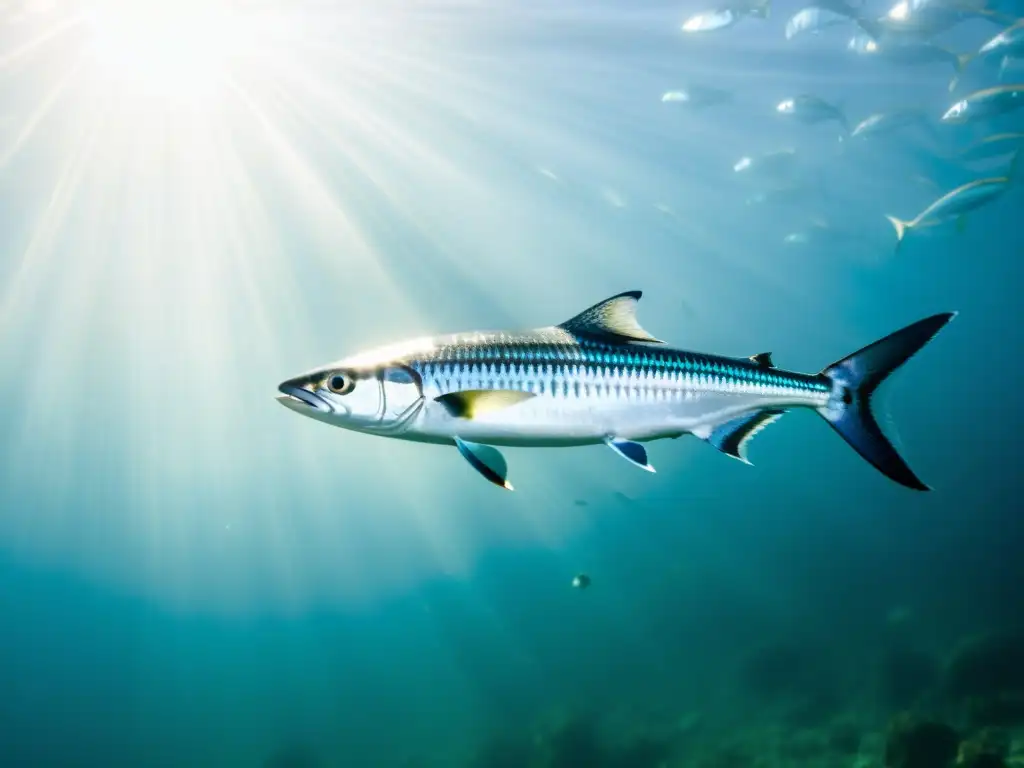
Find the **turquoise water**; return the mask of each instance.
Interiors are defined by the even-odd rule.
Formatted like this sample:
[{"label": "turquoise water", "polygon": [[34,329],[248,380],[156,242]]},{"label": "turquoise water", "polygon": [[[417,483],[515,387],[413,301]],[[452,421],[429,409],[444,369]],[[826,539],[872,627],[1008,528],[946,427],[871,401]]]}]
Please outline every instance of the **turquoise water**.
[{"label": "turquoise water", "polygon": [[[665,748],[628,766],[724,765],[730,749],[749,765],[881,765],[884,724],[908,705],[943,717],[965,732],[976,726],[942,682],[959,643],[973,634],[1022,630],[1020,285],[1024,284],[1019,188],[970,216],[967,225],[912,233],[898,252],[885,213],[909,220],[940,194],[974,177],[949,156],[987,134],[1024,129],[1024,111],[977,126],[946,126],[868,142],[838,141],[839,124],[800,125],[775,115],[777,102],[805,91],[842,105],[852,124],[877,111],[918,105],[934,118],[968,92],[997,82],[996,66],[971,63],[956,96],[948,94],[949,65],[906,66],[861,58],[846,49],[853,25],[785,40],[793,2],[714,34],[685,36],[679,25],[702,6],[644,0],[613,2],[125,3],[68,2],[0,4],[0,218],[0,766],[261,766],[289,745],[309,755],[291,765],[469,767],[483,745],[501,736],[507,765],[610,766],[594,755],[546,764],[561,723],[591,717],[600,740],[623,748],[647,737]],[[914,493],[881,477],[811,412],[792,414],[753,440],[748,467],[691,438],[648,444],[656,475],[633,469],[605,447],[506,451],[514,494],[484,483],[453,449],[372,438],[300,418],[273,401],[279,381],[361,349],[433,333],[557,324],[606,296],[641,288],[640,322],[680,348],[742,357],[770,349],[778,366],[809,373],[920,317],[955,309],[961,314],[881,391],[883,425],[933,493]],[[789,147],[806,159],[811,189],[794,203],[747,202],[762,189],[731,170],[738,158]],[[660,102],[663,93],[692,83],[730,90],[734,102],[695,111]],[[1002,27],[971,19],[939,38],[958,51],[972,50]],[[860,751],[797,746],[848,725],[862,736]],[[819,218],[832,222],[830,237],[799,248],[783,240]],[[885,691],[923,668],[905,696]],[[593,578],[586,592],[570,587],[578,572]]]}]

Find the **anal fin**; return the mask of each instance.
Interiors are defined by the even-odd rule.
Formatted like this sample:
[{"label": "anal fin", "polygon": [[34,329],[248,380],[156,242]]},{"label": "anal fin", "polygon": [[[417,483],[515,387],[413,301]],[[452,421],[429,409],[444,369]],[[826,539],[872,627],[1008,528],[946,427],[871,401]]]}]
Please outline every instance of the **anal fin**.
[{"label": "anal fin", "polygon": [[652,473],[656,471],[648,461],[647,453],[645,447],[639,443],[613,437],[609,437],[605,439],[605,443],[619,455],[634,465]]},{"label": "anal fin", "polygon": [[473,419],[483,414],[507,408],[535,397],[533,393],[516,390],[466,390],[444,394],[434,399],[452,415],[459,418]]},{"label": "anal fin", "polygon": [[514,490],[512,485],[507,481],[507,463],[503,455],[495,447],[469,442],[455,436],[455,444],[460,453],[472,467],[491,483],[510,491]]},{"label": "anal fin", "polygon": [[785,410],[779,409],[766,409],[740,416],[712,427],[707,435],[698,435],[721,452],[746,463],[751,464],[746,455],[746,449],[749,442],[757,433],[784,415]]}]

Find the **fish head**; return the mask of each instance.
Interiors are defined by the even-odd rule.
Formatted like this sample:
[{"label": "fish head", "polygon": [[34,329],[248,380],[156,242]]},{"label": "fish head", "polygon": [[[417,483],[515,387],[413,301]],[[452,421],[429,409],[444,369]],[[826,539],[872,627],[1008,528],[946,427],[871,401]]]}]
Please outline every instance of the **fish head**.
[{"label": "fish head", "polygon": [[290,409],[310,418],[350,430],[394,436],[406,430],[419,414],[424,401],[421,378],[414,369],[400,363],[385,363],[369,366],[342,360],[280,383],[278,401]]},{"label": "fish head", "polygon": [[738,15],[729,8],[701,13],[691,17],[683,23],[682,30],[689,33],[713,31],[731,26],[737,21]]},{"label": "fish head", "polygon": [[978,52],[980,54],[987,54],[992,52],[1003,46],[1008,42],[1005,31],[998,34],[981,46]]},{"label": "fish head", "polygon": [[967,120],[969,105],[968,100],[964,99],[952,105],[944,114],[941,119],[943,123],[961,123]]}]

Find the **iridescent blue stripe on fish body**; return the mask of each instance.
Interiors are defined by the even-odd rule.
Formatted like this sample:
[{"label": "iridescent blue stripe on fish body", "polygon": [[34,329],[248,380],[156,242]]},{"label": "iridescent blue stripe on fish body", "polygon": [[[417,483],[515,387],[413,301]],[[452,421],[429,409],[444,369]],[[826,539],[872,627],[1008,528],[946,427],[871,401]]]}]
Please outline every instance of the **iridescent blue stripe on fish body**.
[{"label": "iridescent blue stripe on fish body", "polygon": [[740,393],[796,393],[813,396],[826,396],[830,390],[828,382],[819,377],[783,372],[749,361],[700,355],[677,350],[635,345],[617,345],[586,341],[578,343],[532,343],[511,337],[477,343],[457,342],[437,349],[428,359],[412,362],[426,383],[439,392],[450,392],[470,389],[513,389],[560,398],[610,397],[646,400],[672,398],[686,392],[722,391]]}]

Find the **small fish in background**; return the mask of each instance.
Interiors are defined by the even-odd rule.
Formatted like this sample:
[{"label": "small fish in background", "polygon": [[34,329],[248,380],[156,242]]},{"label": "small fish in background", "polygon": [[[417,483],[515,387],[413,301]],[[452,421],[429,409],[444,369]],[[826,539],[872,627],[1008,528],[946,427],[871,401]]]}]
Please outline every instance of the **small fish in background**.
[{"label": "small fish in background", "polygon": [[745,206],[810,205],[816,203],[827,197],[827,191],[820,180],[806,180],[772,187],[755,193],[744,200]]},{"label": "small fish in background", "polygon": [[991,87],[975,91],[952,105],[942,116],[942,122],[952,124],[964,124],[992,118],[1007,114],[1024,106],[1024,83]]},{"label": "small fish in background", "polygon": [[628,291],[601,301],[560,324],[526,331],[472,332],[413,340],[357,354],[280,383],[278,402],[296,413],[331,425],[376,436],[454,447],[470,466],[486,480],[511,492],[506,459],[495,446],[560,447],[602,444],[635,467],[654,473],[644,442],[691,434],[728,456],[747,464],[746,447],[754,436],[795,408],[815,411],[872,466],[898,484],[917,490],[928,490],[885,437],[872,412],[871,397],[884,380],[924,346],[956,315],[948,312],[925,318],[810,374],[776,368],[769,353],[733,358],[671,348],[642,328],[635,314],[641,291]]},{"label": "small fish in background", "polygon": [[687,33],[696,33],[716,31],[726,29],[733,26],[747,16],[765,19],[769,17],[771,4],[770,0],[733,0],[713,9],[707,10],[690,17],[682,25],[681,30]]},{"label": "small fish in background", "polygon": [[771,182],[776,183],[790,181],[797,175],[800,169],[800,163],[796,150],[792,148],[788,148],[769,152],[756,156],[743,156],[733,165],[733,171],[740,178],[747,179],[758,182]]},{"label": "small fish in background", "polygon": [[802,9],[796,13],[787,21],[785,29],[785,36],[788,41],[798,36],[807,34],[816,35],[825,29],[832,27],[851,24],[856,13],[850,9],[853,15],[815,6],[811,6]]},{"label": "small fish in background", "polygon": [[784,244],[801,246],[810,245],[820,245],[824,243],[843,238],[846,233],[841,233],[826,220],[821,218],[815,218],[810,221],[806,227],[786,235],[783,239]]},{"label": "small fish in background", "polygon": [[784,244],[791,246],[799,246],[826,247],[840,249],[847,245],[868,246],[871,241],[862,229],[845,227],[834,224],[828,220],[820,217],[811,220],[806,226],[801,229],[788,234],[783,239]]},{"label": "small fish in background", "polygon": [[997,24],[1010,23],[1005,16],[986,7],[984,2],[967,2],[960,0],[949,2],[941,0],[900,0],[884,15],[874,19],[862,16],[857,19],[858,25],[876,41],[887,43],[926,41],[971,19],[985,19]]},{"label": "small fish in background", "polygon": [[923,128],[931,137],[936,135],[935,126],[928,113],[923,108],[915,107],[910,107],[875,113],[861,121],[854,127],[850,134],[850,139],[868,139],[885,136],[911,128]]},{"label": "small fish in background", "polygon": [[998,79],[1002,82],[1008,75],[1012,75],[1015,68],[1015,61],[1019,61],[1024,55],[1024,19],[1020,19],[988,40],[980,46],[976,53],[969,55],[969,61],[986,62],[995,58],[999,58]]},{"label": "small fish in background", "polygon": [[582,508],[588,507],[589,503],[583,499],[576,499],[574,502],[574,506]]},{"label": "small fish in background", "polygon": [[813,125],[828,121],[837,121],[849,134],[849,125],[846,117],[841,107],[832,104],[812,94],[802,94],[777,103],[776,110],[779,114],[795,120],[806,125]]},{"label": "small fish in background", "polygon": [[982,59],[992,56],[1007,57],[1024,57],[1024,19],[1021,19],[996,35],[981,45],[976,55],[977,58]]},{"label": "small fish in background", "polygon": [[1015,155],[1020,149],[1024,149],[1024,133],[1018,132],[1005,132],[985,137],[966,148],[958,154],[961,159],[968,162],[996,159]]},{"label": "small fish in background", "polygon": [[934,226],[950,221],[955,221],[958,229],[962,231],[966,225],[966,216],[971,212],[992,202],[1002,196],[1012,186],[1019,154],[1014,159],[1009,173],[1005,176],[977,179],[962,185],[940,197],[911,220],[906,221],[890,215],[885,215],[896,231],[897,241],[896,250],[898,251],[908,231],[925,226]]},{"label": "small fish in background", "polygon": [[591,577],[585,573],[579,573],[572,579],[571,585],[574,589],[583,590],[587,589],[591,584]]},{"label": "small fish in background", "polygon": [[683,106],[694,109],[715,106],[733,102],[733,94],[729,91],[708,86],[700,86],[694,85],[667,92],[660,98],[663,103]]},{"label": "small fish in background", "polygon": [[898,43],[880,43],[872,38],[865,40],[856,37],[857,45],[852,48],[860,55],[904,65],[926,65],[938,63],[944,63],[953,67],[954,75],[948,84],[948,91],[953,91],[965,66],[972,60],[974,54],[970,53],[959,54],[943,46],[927,41],[913,41]]},{"label": "small fish in background", "polygon": [[911,174],[910,180],[916,184],[926,187],[930,190],[935,191],[941,190],[942,186],[937,180],[925,174],[919,173]]},{"label": "small fish in background", "polygon": [[811,244],[813,237],[812,232],[806,230],[786,234],[783,239],[783,242],[788,245],[807,245]]}]

